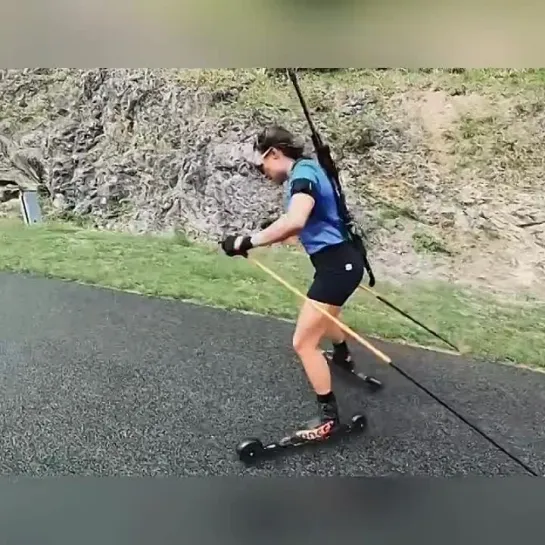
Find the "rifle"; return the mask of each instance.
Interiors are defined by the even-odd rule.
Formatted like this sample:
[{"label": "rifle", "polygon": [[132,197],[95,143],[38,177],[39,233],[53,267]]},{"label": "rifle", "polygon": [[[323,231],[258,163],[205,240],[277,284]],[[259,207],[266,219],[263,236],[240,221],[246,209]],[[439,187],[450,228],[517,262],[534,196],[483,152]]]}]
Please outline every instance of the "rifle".
[{"label": "rifle", "polygon": [[300,88],[297,78],[296,73],[294,69],[287,69],[288,76],[294,87],[311,132],[311,137],[315,150],[318,161],[325,172],[332,185],[333,190],[339,214],[345,226],[346,234],[349,240],[361,251],[364,262],[364,266],[369,276],[369,286],[374,287],[376,280],[367,257],[367,252],[363,240],[361,227],[357,224],[353,216],[350,212],[347,206],[345,196],[342,188],[338,169],[332,157],[329,145],[325,144],[315,127]]},{"label": "rifle", "polygon": [[366,250],[362,238],[358,231],[363,232],[348,209],[340,181],[339,173],[331,154],[329,146],[323,142],[314,125],[299,85],[296,74],[295,69],[287,69],[288,76],[294,87],[308,124],[310,128],[312,140],[319,163],[326,173],[333,187],[335,197],[341,218],[345,223],[347,235],[356,247],[361,250],[364,261],[364,266],[369,276],[369,288],[360,285],[361,289],[370,293],[381,302],[422,328],[455,350],[460,353],[459,348],[430,328],[380,295],[369,289],[375,285],[375,278],[369,263]]}]

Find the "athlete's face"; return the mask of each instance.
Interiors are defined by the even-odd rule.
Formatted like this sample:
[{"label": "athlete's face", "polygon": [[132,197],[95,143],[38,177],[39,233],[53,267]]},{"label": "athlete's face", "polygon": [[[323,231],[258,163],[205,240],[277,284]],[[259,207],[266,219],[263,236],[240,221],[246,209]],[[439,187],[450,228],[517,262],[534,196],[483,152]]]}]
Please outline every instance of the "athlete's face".
[{"label": "athlete's face", "polygon": [[290,165],[289,164],[289,159],[275,148],[270,148],[261,155],[261,169],[265,176],[274,182],[280,184],[284,182],[287,178]]}]

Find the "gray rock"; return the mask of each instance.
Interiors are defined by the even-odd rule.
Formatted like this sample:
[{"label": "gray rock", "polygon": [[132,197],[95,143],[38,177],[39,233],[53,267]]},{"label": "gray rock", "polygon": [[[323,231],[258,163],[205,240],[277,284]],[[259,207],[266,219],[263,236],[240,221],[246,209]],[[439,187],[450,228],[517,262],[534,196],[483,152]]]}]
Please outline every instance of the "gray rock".
[{"label": "gray rock", "polygon": [[19,194],[19,190],[17,186],[7,186],[1,187],[0,185],[0,203],[4,203],[14,199],[18,198]]},{"label": "gray rock", "polygon": [[[67,212],[87,217],[100,228],[171,233],[180,230],[202,239],[214,240],[231,231],[253,231],[282,213],[282,191],[263,179],[253,166],[252,139],[264,123],[279,122],[308,137],[309,130],[301,113],[280,97],[289,91],[282,78],[266,80],[280,88],[270,96],[261,94],[264,83],[256,71],[242,71],[208,82],[185,76],[180,70],[146,69],[29,69],[2,71],[0,81],[0,179],[16,188],[40,188],[50,195],[53,212]],[[438,160],[424,128],[407,113],[409,83],[400,91],[380,85],[381,74],[374,88],[368,70],[360,85],[341,84],[346,87],[332,98],[331,88],[315,86],[307,93],[319,129],[331,145],[340,166],[348,201],[357,219],[362,222],[370,238],[371,254],[384,263],[390,275],[445,276],[444,256],[433,256],[424,262],[413,250],[410,237],[414,226],[419,223],[457,235],[457,245],[466,246],[461,261],[469,270],[494,241],[496,251],[524,246],[524,251],[533,253],[533,262],[543,262],[539,237],[518,231],[517,224],[535,218],[545,208],[543,163],[538,160],[523,162],[522,149],[502,151],[501,158],[473,159],[466,147],[446,149],[447,165]],[[402,211],[394,221],[382,222],[378,212],[384,200]],[[525,135],[539,127],[541,112],[537,112],[523,122]],[[537,148],[542,132],[526,148],[533,149],[536,158],[545,151]],[[457,274],[459,267],[456,256],[450,258]],[[449,126],[452,144],[457,130]],[[511,136],[504,141],[518,141]]]}]

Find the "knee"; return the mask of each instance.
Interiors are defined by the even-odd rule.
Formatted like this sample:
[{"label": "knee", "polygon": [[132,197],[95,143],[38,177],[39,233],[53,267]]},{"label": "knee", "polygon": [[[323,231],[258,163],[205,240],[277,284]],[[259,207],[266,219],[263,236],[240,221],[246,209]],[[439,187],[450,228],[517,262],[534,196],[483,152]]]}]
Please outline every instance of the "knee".
[{"label": "knee", "polygon": [[301,337],[297,335],[294,335],[292,339],[292,346],[294,351],[298,354],[300,354],[302,347],[304,343]]},{"label": "knee", "polygon": [[307,352],[316,348],[312,340],[305,336],[296,333],[293,337],[292,341],[292,345],[295,352],[300,356],[301,356]]}]

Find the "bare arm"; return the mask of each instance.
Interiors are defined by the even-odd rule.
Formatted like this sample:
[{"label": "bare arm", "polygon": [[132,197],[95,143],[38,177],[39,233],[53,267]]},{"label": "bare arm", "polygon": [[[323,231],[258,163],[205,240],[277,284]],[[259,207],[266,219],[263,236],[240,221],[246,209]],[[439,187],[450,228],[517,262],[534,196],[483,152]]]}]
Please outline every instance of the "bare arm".
[{"label": "bare arm", "polygon": [[293,236],[288,238],[283,241],[283,244],[291,246],[298,246],[300,243],[299,239],[297,236]]},{"label": "bare arm", "polygon": [[306,193],[296,193],[291,199],[288,211],[265,229],[251,237],[253,247],[265,246],[284,241],[297,235],[304,227],[312,211],[315,202],[313,197]]}]

